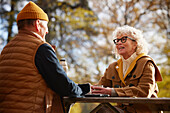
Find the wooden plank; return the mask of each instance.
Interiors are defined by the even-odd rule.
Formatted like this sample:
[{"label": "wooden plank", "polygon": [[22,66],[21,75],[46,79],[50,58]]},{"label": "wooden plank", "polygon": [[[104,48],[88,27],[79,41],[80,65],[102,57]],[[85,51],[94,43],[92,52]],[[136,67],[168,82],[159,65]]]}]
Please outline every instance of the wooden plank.
[{"label": "wooden plank", "polygon": [[128,97],[90,97],[78,98],[74,98],[64,97],[64,99],[65,101],[75,103],[73,102],[86,103],[104,103],[108,102],[119,103],[142,103],[157,104],[170,104],[170,98],[141,98],[143,97],[138,98]]},{"label": "wooden plank", "polygon": [[64,97],[64,102],[66,102],[66,103],[71,105],[73,103],[77,103],[75,102],[80,103],[120,103],[137,104],[143,104],[147,105],[150,109],[154,111],[161,110],[166,111],[170,111],[170,98],[147,98],[137,97],[139,98],[131,97],[82,97],[74,98]]}]

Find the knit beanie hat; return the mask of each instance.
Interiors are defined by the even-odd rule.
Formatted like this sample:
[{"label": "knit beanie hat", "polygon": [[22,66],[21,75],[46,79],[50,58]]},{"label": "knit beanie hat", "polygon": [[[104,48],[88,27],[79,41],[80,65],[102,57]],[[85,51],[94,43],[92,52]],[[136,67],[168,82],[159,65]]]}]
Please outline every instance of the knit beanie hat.
[{"label": "knit beanie hat", "polygon": [[48,16],[47,15],[41,8],[31,1],[20,11],[20,12],[17,16],[17,23],[19,20],[30,19],[38,19],[48,21]]}]

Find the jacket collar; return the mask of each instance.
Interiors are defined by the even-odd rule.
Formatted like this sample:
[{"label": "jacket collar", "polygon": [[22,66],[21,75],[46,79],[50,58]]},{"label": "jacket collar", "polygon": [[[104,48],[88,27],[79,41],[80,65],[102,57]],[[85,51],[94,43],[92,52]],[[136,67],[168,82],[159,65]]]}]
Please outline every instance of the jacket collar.
[{"label": "jacket collar", "polygon": [[23,30],[19,30],[19,34],[24,34],[22,33],[27,34],[34,35],[35,37],[45,42],[46,42],[45,38],[43,39],[40,35],[33,31]]},{"label": "jacket collar", "polygon": [[124,79],[125,81],[126,76],[131,72],[135,65],[138,59],[142,57],[143,56],[147,56],[143,53],[139,55],[134,59],[136,60],[133,60],[128,69],[124,77],[123,76],[123,63],[122,59],[119,59],[117,62],[117,63],[116,67],[115,67],[117,71],[122,82],[126,85]]}]

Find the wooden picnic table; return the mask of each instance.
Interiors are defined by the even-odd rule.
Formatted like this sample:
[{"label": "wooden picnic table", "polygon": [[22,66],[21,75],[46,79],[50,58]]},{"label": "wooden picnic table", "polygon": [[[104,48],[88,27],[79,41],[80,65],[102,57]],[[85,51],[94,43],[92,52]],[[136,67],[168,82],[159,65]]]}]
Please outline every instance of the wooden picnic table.
[{"label": "wooden picnic table", "polygon": [[64,97],[64,101],[66,106],[67,113],[69,113],[71,105],[75,103],[100,103],[97,107],[90,112],[91,113],[95,113],[100,107],[105,106],[109,107],[109,108],[113,109],[111,104],[109,103],[121,103],[138,104],[144,104],[148,106],[151,110],[156,111],[170,111],[170,98],[151,98],[135,97],[76,97],[72,98],[68,97]]}]

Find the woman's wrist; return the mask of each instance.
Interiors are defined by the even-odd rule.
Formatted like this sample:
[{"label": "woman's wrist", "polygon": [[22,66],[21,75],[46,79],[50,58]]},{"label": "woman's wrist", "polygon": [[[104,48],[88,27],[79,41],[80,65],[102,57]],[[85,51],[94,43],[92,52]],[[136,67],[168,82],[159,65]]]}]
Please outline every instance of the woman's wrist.
[{"label": "woman's wrist", "polygon": [[115,96],[113,97],[117,96],[118,96],[118,95],[113,87],[111,90],[111,95],[109,96]]}]

